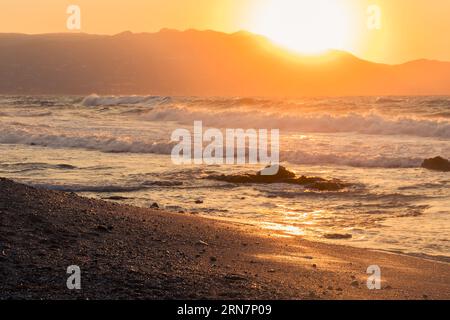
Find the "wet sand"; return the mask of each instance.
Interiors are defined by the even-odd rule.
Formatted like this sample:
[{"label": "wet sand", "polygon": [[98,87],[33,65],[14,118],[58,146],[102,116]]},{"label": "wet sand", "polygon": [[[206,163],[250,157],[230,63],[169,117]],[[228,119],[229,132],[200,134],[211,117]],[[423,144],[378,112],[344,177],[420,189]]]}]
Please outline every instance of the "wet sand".
[{"label": "wet sand", "polygon": [[[75,194],[37,189],[0,178],[0,299],[389,299],[450,299],[450,263],[370,250],[313,242],[297,237],[287,238],[279,234],[247,225],[198,217],[190,214],[180,214],[121,205],[116,203],[84,198]],[[366,285],[368,265],[377,265],[381,268],[382,290],[369,290]],[[67,268],[70,264],[81,267],[81,290],[70,290],[66,288]]]}]

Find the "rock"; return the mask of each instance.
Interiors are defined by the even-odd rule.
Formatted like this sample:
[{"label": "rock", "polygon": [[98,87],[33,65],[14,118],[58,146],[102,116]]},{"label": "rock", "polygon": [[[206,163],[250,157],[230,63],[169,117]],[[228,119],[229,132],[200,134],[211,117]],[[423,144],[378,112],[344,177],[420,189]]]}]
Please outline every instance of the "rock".
[{"label": "rock", "polygon": [[105,225],[100,225],[95,228],[99,231],[105,232],[109,232],[111,231],[110,227],[104,226]]},{"label": "rock", "polygon": [[239,184],[247,184],[251,183],[256,184],[263,184],[284,183],[304,186],[306,188],[315,189],[321,191],[338,191],[348,186],[349,185],[340,181],[341,180],[333,179],[329,180],[318,177],[309,177],[303,176],[297,177],[295,173],[290,171],[283,166],[279,166],[278,172],[274,175],[262,175],[261,171],[254,174],[223,175],[216,175],[208,176],[207,179],[222,181]]},{"label": "rock", "polygon": [[107,197],[103,199],[108,200],[121,201],[126,200],[130,198],[119,196],[109,196],[111,197]]},{"label": "rock", "polygon": [[434,158],[424,160],[422,164],[422,167],[426,169],[437,171],[448,172],[450,172],[450,161],[439,156]]},{"label": "rock", "polygon": [[350,234],[344,234],[330,233],[332,234],[327,234],[323,235],[324,238],[329,239],[351,239],[352,237],[352,235]]},{"label": "rock", "polygon": [[154,202],[150,207],[152,209],[159,209],[159,207],[158,203]]},{"label": "rock", "polygon": [[196,200],[195,203],[198,204],[203,204],[204,203],[203,200]]},{"label": "rock", "polygon": [[359,287],[359,282],[355,280],[356,281],[354,281],[350,284],[354,287]]},{"label": "rock", "polygon": [[212,262],[216,262],[217,260],[217,258],[213,256],[211,257],[210,258],[211,263]]}]

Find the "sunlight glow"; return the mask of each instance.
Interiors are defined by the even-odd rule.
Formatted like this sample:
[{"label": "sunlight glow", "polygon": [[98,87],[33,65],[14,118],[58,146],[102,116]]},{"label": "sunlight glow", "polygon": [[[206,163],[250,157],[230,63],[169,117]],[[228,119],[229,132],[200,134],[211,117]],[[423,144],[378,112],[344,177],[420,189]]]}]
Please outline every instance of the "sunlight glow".
[{"label": "sunlight glow", "polygon": [[251,27],[252,31],[267,36],[274,42],[298,52],[308,54],[313,54],[320,53],[329,49],[337,49],[342,50],[348,48],[352,36],[351,25],[351,9],[349,5],[345,6],[340,0],[265,0],[259,4],[255,11]]}]

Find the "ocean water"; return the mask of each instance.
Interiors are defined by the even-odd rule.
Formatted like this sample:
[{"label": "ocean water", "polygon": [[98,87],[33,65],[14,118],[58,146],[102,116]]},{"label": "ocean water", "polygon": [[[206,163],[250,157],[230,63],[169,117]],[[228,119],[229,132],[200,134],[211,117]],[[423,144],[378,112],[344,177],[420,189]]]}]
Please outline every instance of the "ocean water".
[{"label": "ocean water", "polygon": [[[156,202],[163,208],[188,214],[195,214],[257,225],[267,231],[283,235],[434,257],[448,261],[450,257],[450,173],[428,171],[420,167],[423,159],[438,156],[450,158],[450,97],[375,97],[286,99],[163,97],[146,96],[106,97],[92,95],[87,97],[23,96],[0,96],[0,175],[33,185],[59,190],[73,191],[83,195],[104,199],[123,197],[118,202],[147,207]],[[206,128],[280,129],[280,156],[283,165],[299,174],[340,179],[352,185],[340,192],[320,192],[293,185],[279,184],[238,185],[206,179],[207,175],[253,172],[261,169],[264,165],[174,165],[169,156],[175,143],[170,141],[171,133],[178,128],[192,129],[193,123],[200,120]],[[330,233],[351,234],[353,238],[342,240],[324,239]]]}]

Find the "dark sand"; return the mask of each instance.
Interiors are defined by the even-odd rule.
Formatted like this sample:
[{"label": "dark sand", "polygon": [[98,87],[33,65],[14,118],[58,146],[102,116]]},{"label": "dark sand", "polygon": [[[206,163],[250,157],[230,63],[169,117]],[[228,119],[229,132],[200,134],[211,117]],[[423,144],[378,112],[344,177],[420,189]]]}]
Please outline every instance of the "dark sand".
[{"label": "dark sand", "polygon": [[[450,264],[413,257],[307,241],[298,237],[288,238],[250,226],[198,217],[188,214],[179,214],[127,206],[80,197],[74,194],[36,189],[1,178],[0,190],[0,299],[18,298],[35,299],[291,299],[450,299]],[[368,290],[366,286],[366,267],[377,264],[382,269],[382,290]],[[82,291],[69,291],[66,286],[68,265],[79,265],[82,272]]]}]

